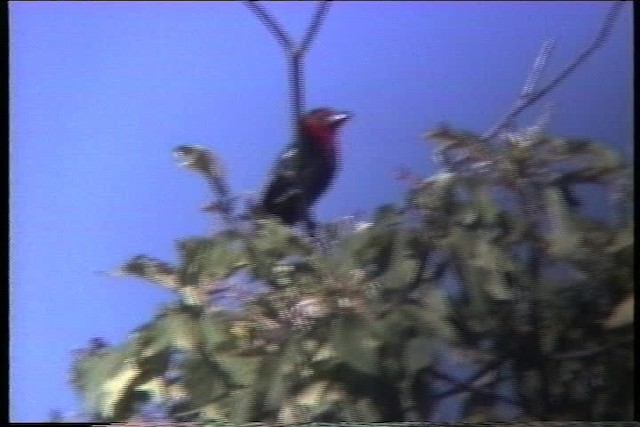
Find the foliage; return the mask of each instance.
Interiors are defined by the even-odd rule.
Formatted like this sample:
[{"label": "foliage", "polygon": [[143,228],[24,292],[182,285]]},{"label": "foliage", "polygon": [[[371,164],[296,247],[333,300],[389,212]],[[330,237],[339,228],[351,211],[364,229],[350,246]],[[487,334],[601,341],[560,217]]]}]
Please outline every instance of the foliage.
[{"label": "foliage", "polygon": [[[220,216],[224,226],[211,236],[184,238],[177,243],[177,266],[141,254],[125,262],[115,274],[142,278],[176,293],[176,302],[166,307],[119,346],[109,346],[97,338],[77,356],[71,370],[72,383],[96,421],[136,421],[151,404],[165,420],[239,424],[257,421],[276,423],[405,421],[430,420],[444,399],[456,395],[462,402],[462,417],[467,421],[499,421],[503,405],[515,406],[521,420],[629,420],[633,412],[633,224],[629,215],[633,189],[630,170],[613,151],[591,140],[558,138],[545,134],[540,126],[509,133],[503,131],[522,112],[563,82],[606,41],[625,2],[613,2],[593,42],[541,89],[537,86],[553,46],[543,45],[521,94],[509,112],[484,136],[440,126],[425,136],[436,144],[435,153],[443,170],[428,179],[413,178],[403,204],[380,207],[367,223],[344,219],[323,225],[318,239],[310,239],[249,207],[238,214],[219,159],[203,147],[183,145],[173,151],[182,166],[201,174],[217,199],[204,209]],[[284,47],[290,66],[294,124],[303,104],[302,59],[326,13],[329,2],[321,2],[301,45],[295,47],[275,19],[256,2],[245,2]],[[604,220],[588,217],[580,193],[585,187],[610,201]],[[462,380],[451,372],[450,361],[458,362],[473,372]]]},{"label": "foliage", "polygon": [[[498,420],[500,404],[516,406],[522,419],[559,419],[622,420],[632,416],[633,225],[624,214],[631,199],[629,170],[612,151],[592,141],[552,137],[535,128],[504,135],[492,145],[473,134],[440,127],[426,135],[435,143],[447,169],[427,179],[414,179],[403,204],[380,207],[368,223],[347,218],[324,225],[316,241],[252,210],[236,214],[217,158],[202,147],[180,146],[182,165],[200,172],[214,190],[224,226],[211,236],[185,238],[176,243],[180,261],[176,266],[141,254],[127,261],[116,273],[146,280],[175,292],[177,298],[118,347],[95,341],[77,357],[72,369],[72,382],[87,408],[100,421],[135,420],[144,405],[157,404],[167,420],[243,423],[258,421],[274,423],[408,421],[432,418],[440,402],[453,394],[462,398],[463,417],[472,421]],[[624,213],[602,221],[585,216],[576,190],[584,184],[601,186],[612,201],[609,213]],[[476,372],[464,380],[456,379],[444,366],[445,359],[461,361]],[[216,162],[216,174],[207,162]]]}]

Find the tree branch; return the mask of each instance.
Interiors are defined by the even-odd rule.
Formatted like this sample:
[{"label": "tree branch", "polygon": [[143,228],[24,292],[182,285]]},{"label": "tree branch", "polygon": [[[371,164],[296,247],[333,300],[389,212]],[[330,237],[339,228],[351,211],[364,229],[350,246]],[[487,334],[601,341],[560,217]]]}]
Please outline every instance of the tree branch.
[{"label": "tree branch", "polygon": [[569,76],[598,49],[602,46],[609,36],[622,7],[626,2],[622,0],[616,0],[610,7],[603,23],[594,40],[572,61],[554,78],[544,87],[534,92],[534,87],[545,65],[552,48],[548,41],[541,49],[536,59],[530,76],[525,84],[521,95],[514,104],[507,114],[505,114],[501,120],[483,136],[483,140],[491,140],[506,126],[510,123],[523,111],[534,104],[554,89]]}]

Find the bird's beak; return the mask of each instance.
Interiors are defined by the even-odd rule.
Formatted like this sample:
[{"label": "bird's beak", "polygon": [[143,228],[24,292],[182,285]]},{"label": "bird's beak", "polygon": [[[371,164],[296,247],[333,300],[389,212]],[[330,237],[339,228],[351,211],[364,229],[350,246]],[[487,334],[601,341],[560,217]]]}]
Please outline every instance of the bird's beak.
[{"label": "bird's beak", "polygon": [[329,124],[334,127],[338,127],[348,120],[352,117],[352,114],[347,112],[341,112],[339,113],[335,113],[330,116],[328,120]]}]

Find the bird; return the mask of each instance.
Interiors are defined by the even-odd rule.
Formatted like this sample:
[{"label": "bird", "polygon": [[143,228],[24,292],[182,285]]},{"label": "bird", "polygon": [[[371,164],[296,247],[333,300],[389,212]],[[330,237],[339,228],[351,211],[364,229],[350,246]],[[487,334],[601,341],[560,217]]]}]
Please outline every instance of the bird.
[{"label": "bird", "polygon": [[312,109],[300,118],[298,137],[282,151],[276,160],[260,201],[260,205],[266,213],[279,218],[285,225],[290,226],[303,221],[312,235],[316,225],[311,217],[310,210],[313,205],[325,192],[335,177],[338,167],[339,147],[337,134],[342,125],[352,117],[351,113],[324,107]]}]

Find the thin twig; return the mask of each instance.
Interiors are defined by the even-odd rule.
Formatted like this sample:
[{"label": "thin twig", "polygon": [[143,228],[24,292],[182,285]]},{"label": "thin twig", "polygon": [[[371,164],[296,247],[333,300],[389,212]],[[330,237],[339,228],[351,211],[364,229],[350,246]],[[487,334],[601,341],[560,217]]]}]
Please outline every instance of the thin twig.
[{"label": "thin twig", "polygon": [[258,18],[274,36],[279,43],[280,43],[287,53],[293,52],[294,48],[294,44],[284,30],[280,26],[266,11],[257,1],[247,1],[249,0],[243,2]]},{"label": "thin twig", "polygon": [[328,12],[330,4],[327,0],[324,0],[319,3],[316,9],[309,27],[300,45],[296,50],[296,54],[300,56],[304,56],[305,55],[318,32],[319,32],[320,26],[326,17],[326,15]]},{"label": "thin twig", "polygon": [[292,128],[294,136],[294,140],[298,140],[300,129],[300,120],[305,107],[304,88],[304,57],[318,32],[328,12],[330,4],[328,0],[323,0],[319,2],[313,16],[310,24],[300,44],[297,47],[292,40],[279,23],[256,1],[245,0],[244,4],[251,10],[273,35],[283,48],[287,62],[290,90],[290,97],[292,121]]},{"label": "thin twig", "polygon": [[543,43],[535,60],[530,73],[526,80],[521,93],[521,98],[525,98],[532,95],[538,84],[547,65],[556,43],[554,39],[549,39]]},{"label": "thin twig", "polygon": [[[612,3],[601,27],[592,43],[588,46],[554,78],[545,86],[541,89],[536,91],[529,91],[526,85],[522,92],[522,96],[518,99],[507,114],[492,128],[481,138],[486,141],[494,138],[504,127],[510,123],[524,110],[534,104],[554,89],[569,76],[598,49],[602,46],[610,34],[613,27],[622,7],[626,2],[623,0],[617,0]],[[546,60],[539,56],[545,53],[550,54],[550,47],[546,48],[544,46],[534,64],[534,71],[540,60],[543,65]],[[531,75],[535,76],[533,71]]]},{"label": "thin twig", "polygon": [[617,347],[632,343],[634,341],[633,337],[626,339],[603,346],[602,347],[590,348],[551,355],[550,358],[556,360],[564,360],[586,358],[592,357],[609,351]]},{"label": "thin twig", "polygon": [[433,369],[428,370],[430,373],[439,379],[444,380],[453,385],[452,388],[438,395],[437,398],[442,399],[458,393],[470,391],[477,391],[473,384],[479,379],[491,371],[498,369],[504,362],[503,360],[496,360],[488,364],[464,381],[459,381],[444,373]]},{"label": "thin twig", "polygon": [[449,397],[463,392],[476,393],[516,406],[521,406],[521,402],[506,396],[483,390],[473,385],[474,382],[484,375],[490,370],[497,368],[494,366],[487,366],[476,374],[471,378],[461,382],[442,372],[431,369],[429,372],[437,378],[448,382],[454,386],[452,388],[433,397],[438,400],[442,400]]}]

